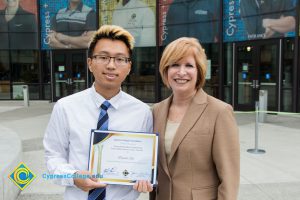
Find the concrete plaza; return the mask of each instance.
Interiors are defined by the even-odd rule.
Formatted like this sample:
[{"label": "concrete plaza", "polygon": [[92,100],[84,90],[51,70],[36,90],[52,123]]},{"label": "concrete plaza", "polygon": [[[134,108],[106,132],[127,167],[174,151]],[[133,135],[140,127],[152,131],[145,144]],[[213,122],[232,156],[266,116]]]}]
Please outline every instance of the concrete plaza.
[{"label": "concrete plaza", "polygon": [[[299,157],[300,153],[300,114],[296,115],[267,115],[266,123],[259,123],[259,148],[266,150],[266,153],[260,155],[247,153],[247,149],[254,147],[255,118],[254,114],[240,113],[236,115],[240,133],[241,155],[241,183],[240,187],[239,200],[296,200],[300,199],[300,161]],[[42,178],[42,174],[46,172],[46,169],[43,156],[44,152],[42,143],[43,135],[51,113],[54,104],[43,101],[30,102],[30,107],[24,107],[22,101],[0,101],[0,192],[0,200],[10,200],[14,199],[16,195],[18,200],[32,200],[36,199],[61,200],[64,188],[53,184],[51,181],[47,181]],[[7,176],[17,165],[22,160],[37,176],[35,180],[22,192],[11,183]],[[148,200],[148,195],[143,193],[138,200]],[[15,190],[17,194],[13,194]]]}]

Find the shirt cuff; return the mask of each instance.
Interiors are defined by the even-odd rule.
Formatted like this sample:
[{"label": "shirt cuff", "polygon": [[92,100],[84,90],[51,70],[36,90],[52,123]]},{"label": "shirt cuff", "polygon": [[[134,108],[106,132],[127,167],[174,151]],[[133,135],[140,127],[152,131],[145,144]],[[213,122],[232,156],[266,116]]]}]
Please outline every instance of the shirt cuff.
[{"label": "shirt cuff", "polygon": [[68,170],[63,173],[67,175],[67,178],[63,178],[60,183],[61,185],[66,186],[74,186],[74,174],[79,170]]}]

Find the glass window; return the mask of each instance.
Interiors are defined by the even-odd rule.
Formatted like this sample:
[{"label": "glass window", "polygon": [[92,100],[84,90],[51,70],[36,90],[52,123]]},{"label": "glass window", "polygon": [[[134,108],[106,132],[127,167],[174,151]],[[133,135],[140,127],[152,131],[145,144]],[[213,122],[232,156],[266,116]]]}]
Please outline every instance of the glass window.
[{"label": "glass window", "polygon": [[275,43],[271,44],[264,44],[260,45],[259,66],[259,71],[257,71],[258,75],[258,80],[260,81],[260,85],[259,90],[266,90],[268,93],[268,104],[267,109],[270,110],[274,111],[278,109],[278,89],[277,91],[278,83],[278,47],[279,49],[278,44]]},{"label": "glass window", "polygon": [[43,93],[42,98],[45,99],[50,100],[51,98],[51,72],[50,51],[42,51],[42,70],[41,68],[42,74],[42,79]]},{"label": "glass window", "polygon": [[127,78],[122,85],[122,89],[126,92],[145,102],[155,102],[155,55],[156,47],[135,47],[133,54],[133,61],[131,71]]},{"label": "glass window", "polygon": [[224,67],[224,80],[223,84],[224,90],[224,101],[230,104],[232,104],[232,94],[233,76],[233,47],[232,43],[227,43],[225,44],[224,45],[224,60],[225,58]]},{"label": "glass window", "polygon": [[219,43],[215,43],[217,44],[203,44],[203,47],[207,56],[208,62],[207,67],[206,82],[204,88],[205,91],[209,94],[213,96],[218,98],[219,97],[218,93],[220,72],[219,67]]},{"label": "glass window", "polygon": [[42,71],[42,83],[46,84],[50,84],[51,80],[51,65],[50,60],[51,62],[50,55],[50,51],[44,51],[40,52],[42,53],[42,68],[43,66]]},{"label": "glass window", "polygon": [[[161,76],[159,72],[159,77],[161,93],[161,100],[168,98],[172,93],[172,90],[166,87],[163,82],[161,78]],[[163,49],[164,51],[165,46],[160,46],[159,48],[162,55]],[[158,67],[159,69],[159,66]]]},{"label": "glass window", "polygon": [[294,40],[292,39],[285,39],[283,43],[283,56],[282,75],[282,111],[287,112],[293,111],[292,110],[292,102],[293,80],[293,76],[294,56]]},{"label": "glass window", "polygon": [[0,99],[10,99],[11,92],[10,89],[10,66],[9,51],[0,51]]},{"label": "glass window", "polygon": [[39,76],[38,61],[38,52],[34,51],[11,51],[11,55],[12,75],[12,82],[15,83],[39,83],[39,79],[38,74]]},{"label": "glass window", "polygon": [[38,55],[38,51],[26,50],[28,51],[22,50],[18,50],[14,51],[11,51],[11,77],[13,93],[13,99],[22,99],[23,97],[22,91],[22,87],[24,84],[29,85],[29,89],[30,99],[39,99],[39,74]]}]

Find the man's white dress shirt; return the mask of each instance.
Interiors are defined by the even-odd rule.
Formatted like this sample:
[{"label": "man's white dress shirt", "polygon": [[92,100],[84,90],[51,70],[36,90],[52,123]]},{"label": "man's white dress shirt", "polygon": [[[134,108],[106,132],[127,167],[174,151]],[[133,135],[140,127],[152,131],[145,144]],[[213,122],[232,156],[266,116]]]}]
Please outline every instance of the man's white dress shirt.
[{"label": "man's white dress shirt", "polygon": [[[100,112],[100,105],[106,100],[100,95],[96,91],[93,85],[92,87],[83,91],[61,99],[55,104],[44,138],[44,143],[46,163],[49,173],[57,175],[73,174],[79,170],[88,170],[88,165],[90,138],[91,130],[96,128],[98,119]],[[109,100],[111,105],[108,110],[109,120],[108,130],[112,130],[146,132],[153,132],[153,124],[152,113],[148,105],[124,92],[120,91],[118,94]],[[139,197],[139,192],[132,189],[132,186],[108,185],[106,189],[106,200],[133,200]],[[66,200],[87,200],[89,192],[85,192],[75,186],[72,178],[66,178],[64,179],[54,179],[55,183],[66,187],[64,198]]]}]

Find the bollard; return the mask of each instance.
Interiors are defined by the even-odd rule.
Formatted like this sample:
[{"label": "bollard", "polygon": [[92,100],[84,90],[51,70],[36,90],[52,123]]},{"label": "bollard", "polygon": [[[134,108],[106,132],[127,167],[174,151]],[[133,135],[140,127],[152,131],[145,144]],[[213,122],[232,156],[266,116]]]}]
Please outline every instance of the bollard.
[{"label": "bollard", "polygon": [[264,154],[265,152],[266,151],[262,149],[258,149],[258,118],[259,118],[258,114],[259,108],[258,109],[259,105],[259,103],[257,100],[255,103],[256,110],[255,125],[255,148],[253,149],[248,149],[247,152],[255,154]]},{"label": "bollard", "polygon": [[266,113],[268,105],[268,91],[266,90],[259,90],[259,118],[258,116],[259,122],[264,123],[266,121],[266,117],[267,113]]},{"label": "bollard", "polygon": [[23,93],[24,105],[25,107],[29,107],[29,90],[28,85],[23,85]]}]

